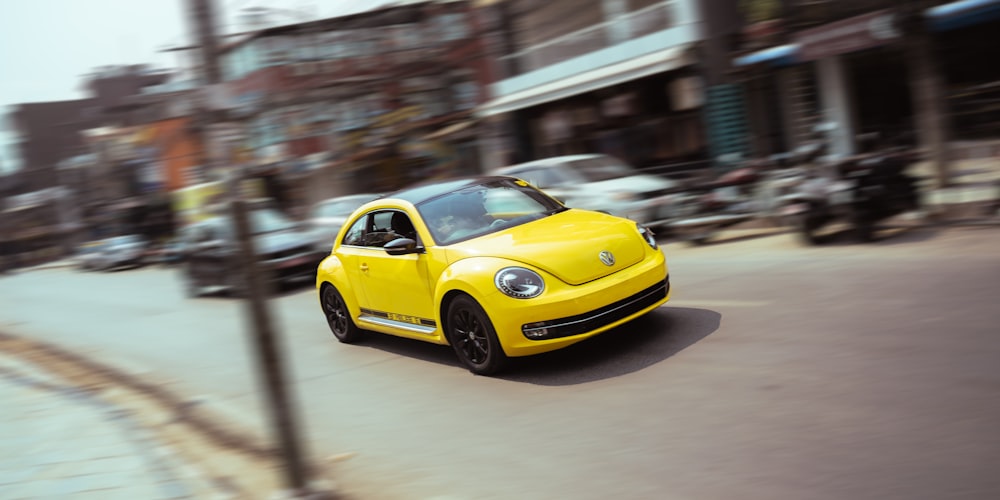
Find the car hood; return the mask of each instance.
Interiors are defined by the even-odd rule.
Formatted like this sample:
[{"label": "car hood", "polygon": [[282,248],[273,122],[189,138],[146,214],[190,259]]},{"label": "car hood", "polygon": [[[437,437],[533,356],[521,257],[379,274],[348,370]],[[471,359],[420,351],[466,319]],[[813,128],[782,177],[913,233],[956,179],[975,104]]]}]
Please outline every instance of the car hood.
[{"label": "car hood", "polygon": [[256,253],[265,254],[284,251],[299,247],[311,246],[313,242],[310,235],[297,231],[280,231],[282,232],[268,233],[255,236]]},{"label": "car hood", "polygon": [[643,198],[656,197],[665,191],[678,187],[678,182],[651,175],[644,174],[611,179],[601,181],[560,186],[547,189],[547,191],[557,191],[568,195],[575,194],[581,195],[586,194],[594,194],[606,199],[609,194],[618,193],[633,193]]},{"label": "car hood", "polygon": [[[572,209],[499,232],[469,240],[455,245],[449,249],[454,259],[478,256],[491,256],[521,262],[541,269],[572,285],[582,284],[614,273],[637,263],[644,259],[646,243],[638,233],[634,222],[624,219],[590,211]],[[601,261],[600,254],[608,250],[614,257],[614,263],[609,266]]]}]

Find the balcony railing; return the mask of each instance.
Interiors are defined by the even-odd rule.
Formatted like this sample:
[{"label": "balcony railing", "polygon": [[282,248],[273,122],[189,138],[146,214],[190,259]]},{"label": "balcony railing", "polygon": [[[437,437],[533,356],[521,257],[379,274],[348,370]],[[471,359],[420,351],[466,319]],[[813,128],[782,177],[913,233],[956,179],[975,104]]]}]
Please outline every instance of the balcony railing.
[{"label": "balcony railing", "polygon": [[503,78],[508,78],[542,68],[647,35],[673,27],[676,21],[674,1],[670,0],[635,11],[616,19],[591,26],[530,47],[526,49],[500,58],[500,63]]}]

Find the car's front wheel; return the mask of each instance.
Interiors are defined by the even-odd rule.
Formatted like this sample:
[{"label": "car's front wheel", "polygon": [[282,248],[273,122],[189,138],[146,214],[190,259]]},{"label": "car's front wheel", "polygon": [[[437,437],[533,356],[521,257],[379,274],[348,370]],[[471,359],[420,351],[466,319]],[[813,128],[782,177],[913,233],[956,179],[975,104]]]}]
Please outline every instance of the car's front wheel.
[{"label": "car's front wheel", "polygon": [[352,343],[357,341],[362,337],[362,332],[354,323],[351,317],[350,312],[341,294],[331,285],[327,285],[322,288],[321,295],[321,305],[332,333],[341,343]]},{"label": "car's front wheel", "polygon": [[503,351],[492,324],[485,312],[476,301],[470,297],[463,295],[454,299],[448,307],[446,328],[448,339],[460,360],[472,373],[480,375],[490,375],[496,373],[506,364],[507,358]]}]

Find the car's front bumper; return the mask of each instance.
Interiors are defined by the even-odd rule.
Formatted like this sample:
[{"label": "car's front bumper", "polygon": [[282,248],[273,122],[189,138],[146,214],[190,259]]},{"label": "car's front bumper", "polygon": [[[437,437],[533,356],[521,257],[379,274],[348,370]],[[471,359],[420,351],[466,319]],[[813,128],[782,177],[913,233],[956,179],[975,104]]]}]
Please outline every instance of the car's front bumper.
[{"label": "car's front bumper", "polygon": [[579,286],[561,286],[554,293],[533,299],[507,299],[490,310],[490,316],[507,356],[526,356],[558,349],[601,333],[650,312],[669,300],[671,290],[664,255],[660,254],[617,273]]},{"label": "car's front bumper", "polygon": [[325,252],[312,252],[291,256],[286,258],[269,260],[263,262],[271,278],[275,281],[282,283],[287,283],[310,282],[315,280],[317,270],[319,263],[329,254]]}]

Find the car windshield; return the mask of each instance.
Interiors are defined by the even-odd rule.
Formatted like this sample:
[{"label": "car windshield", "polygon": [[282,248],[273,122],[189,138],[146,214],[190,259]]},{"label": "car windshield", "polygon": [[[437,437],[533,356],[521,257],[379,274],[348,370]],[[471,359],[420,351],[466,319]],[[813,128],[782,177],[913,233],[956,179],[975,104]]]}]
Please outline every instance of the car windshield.
[{"label": "car windshield", "polygon": [[276,210],[267,208],[269,209],[257,209],[249,211],[249,219],[251,230],[253,234],[263,234],[293,229],[297,226],[295,223]]},{"label": "car windshield", "polygon": [[496,232],[565,210],[558,202],[522,181],[511,179],[499,179],[467,187],[428,200],[417,205],[417,209],[427,225],[437,244],[446,245]]},{"label": "car windshield", "polygon": [[108,241],[108,245],[113,246],[117,246],[134,244],[139,242],[138,237],[133,235],[128,235],[126,236],[121,236],[110,238]]},{"label": "car windshield", "polygon": [[628,165],[615,158],[607,156],[601,156],[599,157],[589,158],[570,161],[565,164],[589,182],[595,182],[630,176],[637,175],[637,171]]},{"label": "car windshield", "polygon": [[350,215],[360,206],[376,198],[375,194],[368,196],[361,196],[332,200],[319,205],[316,209],[313,216],[315,218],[340,217],[345,217]]}]

